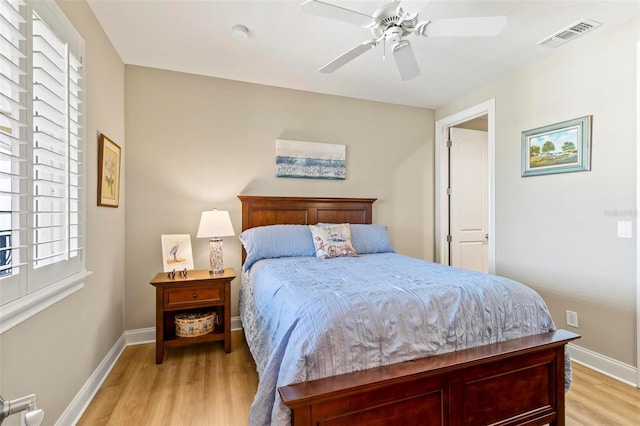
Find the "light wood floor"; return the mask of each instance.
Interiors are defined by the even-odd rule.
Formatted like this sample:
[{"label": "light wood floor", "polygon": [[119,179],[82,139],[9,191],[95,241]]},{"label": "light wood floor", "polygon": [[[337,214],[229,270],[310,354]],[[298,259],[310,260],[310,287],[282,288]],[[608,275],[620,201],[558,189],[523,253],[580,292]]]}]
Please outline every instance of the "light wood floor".
[{"label": "light wood floor", "polygon": [[[226,354],[221,344],[217,343],[167,349],[163,364],[155,365],[155,343],[127,347],[79,422],[78,426],[117,425],[187,426],[191,425],[224,426],[246,425],[249,408],[257,387],[257,377],[254,364],[241,331],[233,331],[232,336],[232,353]],[[574,363],[574,379],[572,387],[566,397],[566,426],[618,425],[625,426],[640,425],[640,390],[614,380]]]},{"label": "light wood floor", "polygon": [[257,388],[258,381],[254,363],[241,331],[233,331],[232,336],[232,353],[226,354],[220,342],[165,349],[163,364],[155,365],[155,343],[127,347],[78,423],[79,426],[117,425],[181,426],[198,425],[246,425],[248,421],[248,412]]}]

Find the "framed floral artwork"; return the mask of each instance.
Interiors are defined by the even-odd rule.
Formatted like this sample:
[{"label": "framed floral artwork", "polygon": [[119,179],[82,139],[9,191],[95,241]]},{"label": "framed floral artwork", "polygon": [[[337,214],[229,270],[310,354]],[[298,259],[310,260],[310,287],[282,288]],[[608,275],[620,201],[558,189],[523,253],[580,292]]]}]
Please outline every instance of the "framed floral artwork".
[{"label": "framed floral artwork", "polygon": [[120,167],[121,163],[121,147],[104,135],[100,134],[99,138],[98,157],[98,179],[97,206],[115,207],[119,206]]}]

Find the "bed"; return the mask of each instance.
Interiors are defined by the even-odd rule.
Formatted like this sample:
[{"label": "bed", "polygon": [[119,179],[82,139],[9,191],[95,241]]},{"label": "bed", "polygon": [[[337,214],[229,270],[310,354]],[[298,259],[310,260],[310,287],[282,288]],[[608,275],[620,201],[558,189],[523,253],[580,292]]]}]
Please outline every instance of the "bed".
[{"label": "bed", "polygon": [[[564,424],[564,395],[572,379],[566,344],[580,336],[556,329],[543,301],[529,287],[492,275],[464,271],[406,257],[393,252],[382,234],[387,229],[371,223],[374,199],[348,198],[269,197],[241,195],[242,211],[243,270],[240,297],[240,313],[246,338],[259,374],[259,386],[250,414],[250,425],[284,424],[305,425],[404,424],[409,425]],[[322,260],[314,256],[319,246],[303,234],[308,225],[348,223],[357,257],[345,256]],[[268,244],[256,246],[257,240]]]}]

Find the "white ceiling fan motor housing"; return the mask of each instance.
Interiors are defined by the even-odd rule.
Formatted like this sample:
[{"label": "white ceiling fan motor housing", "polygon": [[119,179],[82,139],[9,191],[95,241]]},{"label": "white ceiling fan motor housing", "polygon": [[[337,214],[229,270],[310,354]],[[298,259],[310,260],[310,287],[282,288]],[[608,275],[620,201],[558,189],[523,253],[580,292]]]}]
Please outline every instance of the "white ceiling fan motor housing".
[{"label": "white ceiling fan motor housing", "polygon": [[404,32],[402,28],[395,26],[394,26],[387,29],[384,34],[385,36],[385,40],[389,43],[393,45],[397,44],[401,41],[404,34],[403,35]]}]

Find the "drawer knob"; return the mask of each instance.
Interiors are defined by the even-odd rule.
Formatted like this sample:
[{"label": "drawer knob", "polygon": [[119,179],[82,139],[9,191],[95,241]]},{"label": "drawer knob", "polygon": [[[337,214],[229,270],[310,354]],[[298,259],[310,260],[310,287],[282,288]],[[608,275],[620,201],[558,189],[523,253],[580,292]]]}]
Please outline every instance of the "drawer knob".
[{"label": "drawer knob", "polygon": [[194,299],[197,298],[198,294],[197,296],[197,293],[193,293],[193,297]]}]

